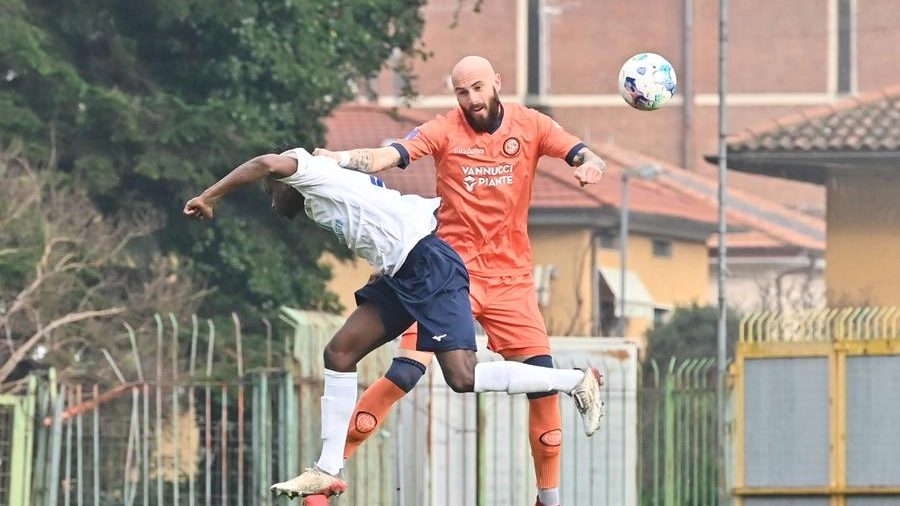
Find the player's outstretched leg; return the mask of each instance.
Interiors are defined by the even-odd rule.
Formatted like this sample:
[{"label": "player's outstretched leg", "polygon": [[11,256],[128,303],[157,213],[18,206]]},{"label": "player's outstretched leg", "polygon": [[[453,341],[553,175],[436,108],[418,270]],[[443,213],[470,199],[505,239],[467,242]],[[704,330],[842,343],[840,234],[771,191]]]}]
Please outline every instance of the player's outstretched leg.
[{"label": "player's outstretched leg", "polygon": [[[589,366],[586,370],[570,369],[558,369],[511,361],[477,362],[474,373],[474,392],[503,391],[512,394],[522,393],[531,394],[557,391],[565,393],[572,397],[576,406],[582,417],[585,433],[591,437],[599,428],[603,413],[604,404],[601,396],[602,376],[596,368]],[[453,370],[449,367],[445,367],[445,357],[454,352],[448,352],[439,356],[448,383],[453,388],[455,378],[448,377],[448,372]],[[462,388],[455,388],[454,391],[466,391]],[[460,380],[460,385],[466,381]]]}]

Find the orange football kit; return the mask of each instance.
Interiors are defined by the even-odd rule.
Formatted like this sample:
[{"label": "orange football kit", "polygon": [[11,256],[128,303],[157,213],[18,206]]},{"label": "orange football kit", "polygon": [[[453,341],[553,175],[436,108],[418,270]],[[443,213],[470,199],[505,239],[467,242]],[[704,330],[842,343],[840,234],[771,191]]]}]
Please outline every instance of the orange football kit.
[{"label": "orange football kit", "polygon": [[[570,163],[584,144],[544,114],[517,104],[504,104],[497,128],[492,132],[477,132],[470,127],[461,109],[457,108],[416,128],[403,139],[391,144],[401,153],[402,167],[429,154],[435,159],[437,195],[443,200],[438,212],[438,236],[447,241],[462,257],[470,274],[470,295],[474,317],[483,327],[488,337],[488,348],[506,358],[539,356],[544,366],[552,366],[549,341],[537,301],[533,272],[532,250],[528,235],[528,215],[537,163],[541,155],[564,159]],[[561,423],[557,394],[529,398],[529,435],[539,489],[558,487],[561,435]],[[344,456],[349,457],[380,423],[390,406],[407,393],[392,382],[379,380],[362,395],[349,432]],[[404,332],[400,347],[416,350],[416,325]]]},{"label": "orange football kit", "polygon": [[[532,250],[528,235],[528,215],[538,159],[543,155],[570,160],[584,145],[547,116],[517,104],[504,104],[499,128],[492,133],[475,132],[469,125],[459,107],[422,125],[394,145],[401,148],[404,165],[428,155],[435,159],[438,196],[443,200],[438,215],[438,235],[449,243],[463,258],[471,276],[471,296],[474,315],[486,332],[490,349],[506,357],[549,354],[550,350],[544,322],[538,306],[533,277]],[[415,333],[406,332],[401,346],[415,350]]]}]

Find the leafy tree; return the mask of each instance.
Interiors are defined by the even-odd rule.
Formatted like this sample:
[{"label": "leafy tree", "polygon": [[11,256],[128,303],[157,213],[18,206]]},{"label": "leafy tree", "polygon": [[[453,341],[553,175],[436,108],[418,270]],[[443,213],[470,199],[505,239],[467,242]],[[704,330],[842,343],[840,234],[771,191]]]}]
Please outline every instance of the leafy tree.
[{"label": "leafy tree", "polygon": [[[424,22],[419,11],[426,0],[221,0],[133,0],[128,2],[28,0],[0,0],[0,142],[21,139],[28,159],[55,169],[64,183],[84,185],[104,213],[150,206],[162,214],[164,225],[153,236],[162,249],[195,258],[196,272],[219,289],[205,307],[211,311],[270,309],[282,303],[311,308],[336,309],[336,298],[323,288],[329,272],[316,261],[325,250],[345,257],[349,252],[330,235],[305,220],[287,224],[272,217],[262,192],[249,190],[225,203],[211,226],[188,223],[180,214],[182,202],[243,160],[282,142],[310,146],[321,144],[323,131],[319,120],[352,96],[351,82],[377,74],[396,48],[410,57],[425,56],[416,46]],[[396,60],[406,75],[409,58]]]},{"label": "leafy tree", "polygon": [[[718,323],[718,308],[714,306],[699,306],[695,304],[690,306],[677,307],[667,323],[650,329],[647,334],[647,360],[656,360],[658,365],[667,364],[673,356],[679,360],[693,358],[713,358],[717,357]],[[734,310],[728,309],[726,320],[728,351],[728,358],[733,357],[738,334],[739,316]]]}]

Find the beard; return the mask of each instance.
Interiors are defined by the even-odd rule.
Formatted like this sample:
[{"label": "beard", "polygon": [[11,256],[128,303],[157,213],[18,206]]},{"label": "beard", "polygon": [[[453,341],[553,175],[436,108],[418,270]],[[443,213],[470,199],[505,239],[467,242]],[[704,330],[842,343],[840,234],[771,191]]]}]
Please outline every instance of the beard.
[{"label": "beard", "polygon": [[479,112],[486,110],[487,114],[482,117],[475,116],[475,113],[470,109],[463,109],[464,116],[471,127],[477,132],[489,132],[494,129],[500,114],[500,105],[499,96],[495,88],[493,95],[484,106]]}]

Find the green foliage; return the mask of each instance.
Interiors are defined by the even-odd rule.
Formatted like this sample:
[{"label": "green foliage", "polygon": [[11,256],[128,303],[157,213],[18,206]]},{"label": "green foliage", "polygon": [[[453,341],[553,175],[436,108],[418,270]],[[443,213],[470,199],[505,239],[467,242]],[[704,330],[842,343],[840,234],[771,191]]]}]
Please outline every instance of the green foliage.
[{"label": "green foliage", "polygon": [[58,169],[63,183],[85,185],[105,213],[150,206],[163,211],[167,224],[156,236],[160,248],[195,258],[196,268],[217,289],[213,308],[243,311],[266,309],[281,303],[304,307],[335,308],[336,300],[323,289],[327,272],[315,264],[323,250],[346,256],[346,248],[303,220],[288,224],[274,218],[258,188],[221,203],[218,219],[199,227],[179,214],[184,202],[240,162],[281,142],[312,147],[323,142],[321,119],[353,95],[349,82],[376,75],[396,48],[409,56],[425,56],[415,47],[424,23],[419,11],[425,0],[220,0],[136,0],[127,2],[27,0],[0,0],[0,144],[19,139],[31,161]]},{"label": "green foliage", "polygon": [[[700,306],[696,305],[675,308],[670,320],[666,324],[654,327],[647,333],[647,360],[655,360],[660,365],[668,364],[670,358],[674,357],[680,360],[692,358],[713,358],[717,357],[718,308],[713,306]],[[729,308],[726,318],[728,353],[729,358],[734,356],[734,347],[738,333],[739,315]]]}]

